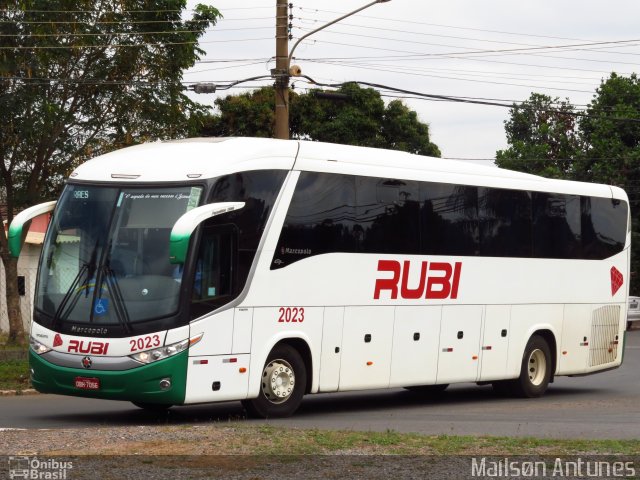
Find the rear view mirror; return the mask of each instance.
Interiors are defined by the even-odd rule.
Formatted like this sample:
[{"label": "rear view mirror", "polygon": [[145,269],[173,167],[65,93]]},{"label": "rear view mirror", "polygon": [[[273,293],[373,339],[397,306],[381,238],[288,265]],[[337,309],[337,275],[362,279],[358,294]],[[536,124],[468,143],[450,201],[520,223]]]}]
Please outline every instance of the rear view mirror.
[{"label": "rear view mirror", "polygon": [[8,235],[8,244],[10,253],[12,257],[18,258],[21,250],[24,239],[28,230],[28,226],[33,218],[49,212],[53,210],[57,202],[55,201],[51,201],[45,203],[39,204],[26,209],[15,216],[9,228]]},{"label": "rear view mirror", "polygon": [[201,206],[191,210],[180,217],[173,226],[170,236],[169,255],[170,262],[174,264],[184,264],[186,259],[191,235],[200,223],[209,218],[244,208],[245,202],[220,202]]}]

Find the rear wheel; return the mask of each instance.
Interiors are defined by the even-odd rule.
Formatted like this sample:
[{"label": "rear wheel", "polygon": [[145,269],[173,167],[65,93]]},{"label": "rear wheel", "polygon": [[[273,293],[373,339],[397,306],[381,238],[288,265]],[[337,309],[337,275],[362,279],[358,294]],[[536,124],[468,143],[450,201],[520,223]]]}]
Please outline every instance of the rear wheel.
[{"label": "rear wheel", "polygon": [[552,365],[550,349],[546,340],[542,337],[538,335],[533,335],[527,344],[522,360],[520,377],[510,382],[510,386],[513,394],[520,397],[530,398],[542,396],[546,391],[551,377],[552,369]]},{"label": "rear wheel", "polygon": [[243,400],[243,405],[251,417],[262,418],[274,418],[291,416],[300,405],[305,392],[307,380],[307,374],[304,362],[298,351],[289,345],[283,344],[275,347],[269,355],[262,372],[259,396],[255,399]]}]

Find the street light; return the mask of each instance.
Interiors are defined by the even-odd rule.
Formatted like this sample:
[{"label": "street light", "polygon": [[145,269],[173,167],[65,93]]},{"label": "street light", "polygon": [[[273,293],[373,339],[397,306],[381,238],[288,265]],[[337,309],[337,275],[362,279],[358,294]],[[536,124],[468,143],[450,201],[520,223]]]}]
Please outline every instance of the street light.
[{"label": "street light", "polygon": [[276,121],[275,130],[276,138],[285,139],[289,139],[289,104],[288,97],[289,79],[292,75],[297,76],[301,74],[301,70],[298,66],[291,67],[291,61],[296,47],[305,39],[323,29],[376,4],[389,2],[391,0],[375,0],[332,21],[304,35],[298,39],[286,57],[288,47],[287,20],[286,9],[287,7],[286,0],[277,0],[276,64],[276,68],[272,73],[275,77],[276,102],[275,121]]},{"label": "street light", "polygon": [[305,39],[321,30],[322,30],[342,20],[376,4],[381,3],[386,3],[391,0],[376,0],[369,3],[330,22],[300,37],[294,45],[289,54],[288,59],[288,66],[290,69],[290,65],[293,54],[297,46]]}]

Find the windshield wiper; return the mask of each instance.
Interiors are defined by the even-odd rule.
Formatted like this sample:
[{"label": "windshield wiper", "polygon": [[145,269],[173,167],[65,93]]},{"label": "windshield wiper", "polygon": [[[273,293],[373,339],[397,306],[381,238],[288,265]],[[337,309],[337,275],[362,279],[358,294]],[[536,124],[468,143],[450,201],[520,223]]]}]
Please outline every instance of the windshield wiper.
[{"label": "windshield wiper", "polygon": [[125,330],[131,333],[132,331],[131,321],[115,274],[108,264],[102,267],[102,271],[107,275],[106,283],[107,289],[113,302],[115,311],[119,321]]},{"label": "windshield wiper", "polygon": [[[84,273],[88,272],[90,264],[84,262],[74,278],[71,285],[63,297],[54,315],[52,323],[52,328],[55,329],[59,324],[75,307],[80,296],[81,289],[77,288]],[[69,301],[73,296],[73,302],[66,308]]]},{"label": "windshield wiper", "polygon": [[[57,328],[61,321],[65,319],[75,307],[79,299],[82,289],[77,289],[84,273],[87,272],[87,279],[90,279],[93,275],[90,269],[95,271],[96,258],[97,254],[97,248],[99,241],[97,238],[89,262],[83,263],[73,280],[71,285],[63,297],[61,302],[56,311],[53,318],[52,325],[53,329]],[[89,285],[87,285],[86,292],[87,297],[89,293]],[[67,308],[67,304],[72,298],[72,302]]]}]

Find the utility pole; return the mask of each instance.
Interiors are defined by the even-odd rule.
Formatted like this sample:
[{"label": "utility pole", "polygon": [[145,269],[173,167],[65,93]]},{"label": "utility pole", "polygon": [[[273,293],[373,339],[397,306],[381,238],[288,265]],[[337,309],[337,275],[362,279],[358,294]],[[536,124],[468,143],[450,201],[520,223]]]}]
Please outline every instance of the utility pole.
[{"label": "utility pole", "polygon": [[300,37],[289,53],[289,14],[287,0],[276,0],[277,4],[276,15],[276,68],[271,70],[271,74],[275,81],[275,137],[279,139],[289,139],[289,76],[301,76],[301,69],[296,65],[292,66],[291,62],[295,49],[303,40],[321,30],[378,3],[385,3],[391,0],[374,0],[369,3],[311,31]]},{"label": "utility pole", "polygon": [[289,85],[288,58],[289,54],[288,49],[289,34],[288,27],[288,7],[287,0],[277,0],[276,19],[276,68],[271,72],[275,79],[275,137],[279,139],[289,139]]}]

